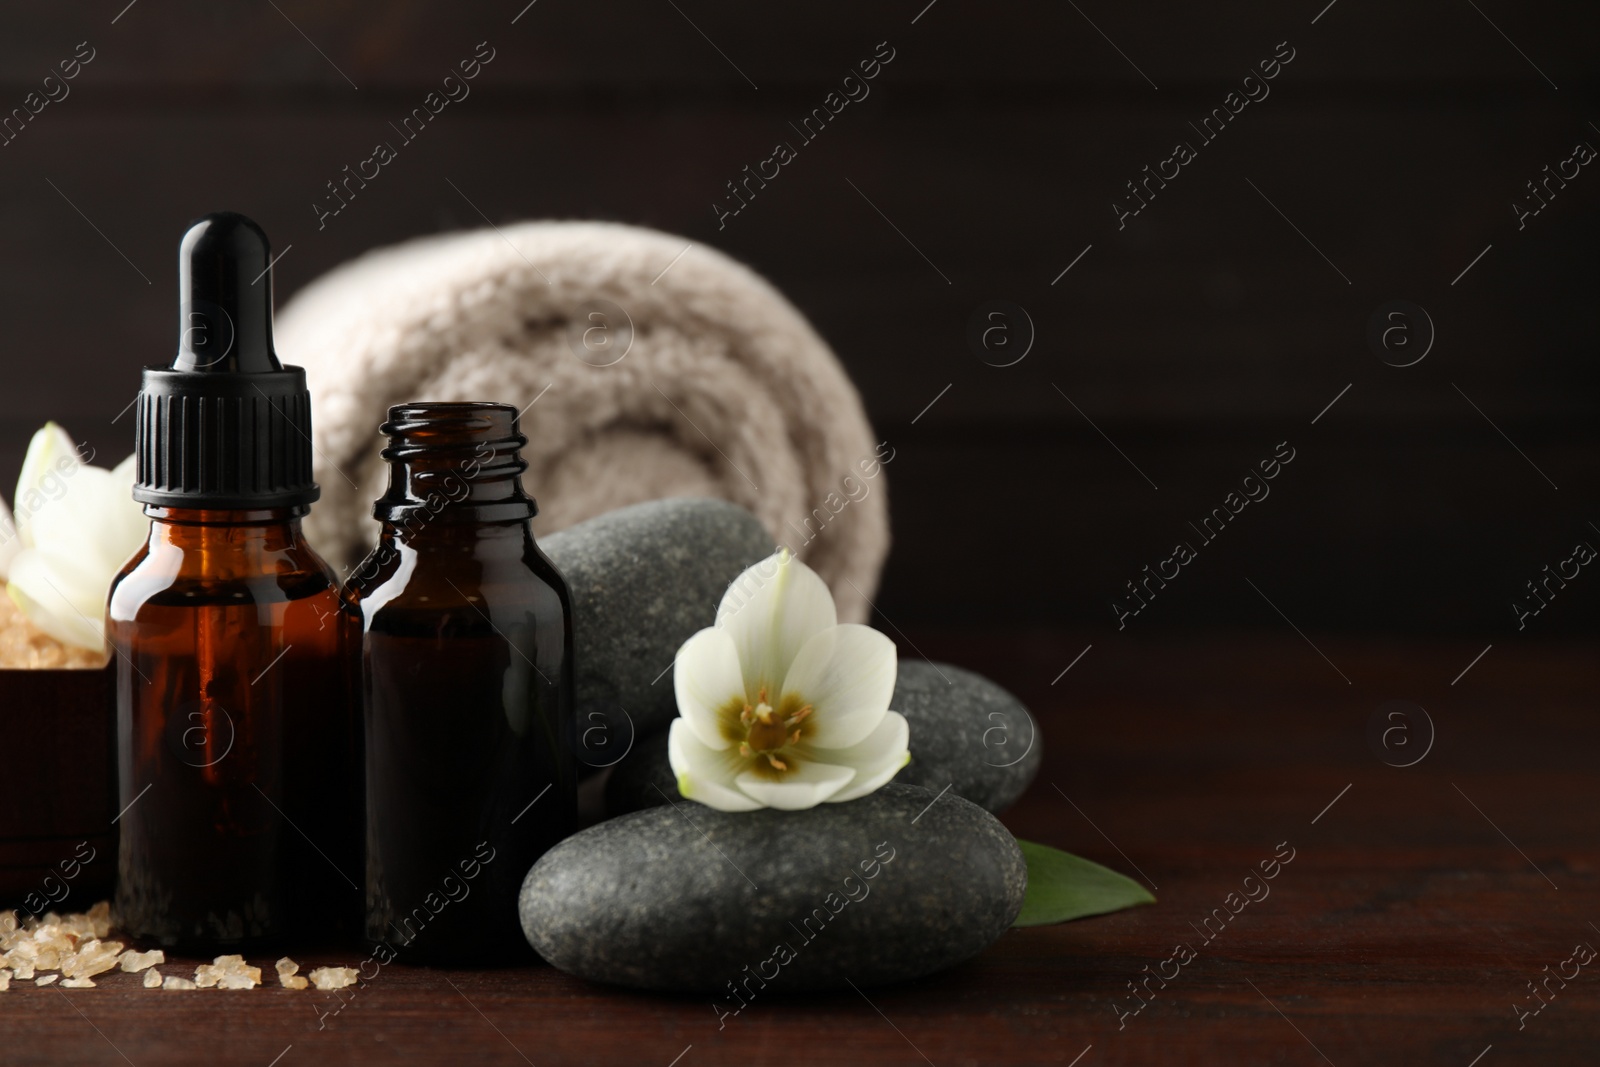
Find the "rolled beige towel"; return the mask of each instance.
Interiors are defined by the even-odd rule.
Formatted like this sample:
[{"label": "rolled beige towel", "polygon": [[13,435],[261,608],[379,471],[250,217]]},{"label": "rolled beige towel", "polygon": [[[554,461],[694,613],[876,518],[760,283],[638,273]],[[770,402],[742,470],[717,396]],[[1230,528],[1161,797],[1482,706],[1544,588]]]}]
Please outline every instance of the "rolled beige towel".
[{"label": "rolled beige towel", "polygon": [[390,405],[410,401],[488,400],[529,407],[522,418],[527,489],[541,505],[536,531],[553,532],[614,508],[670,496],[721,497],[745,507],[830,583],[843,621],[864,621],[889,542],[883,461],[894,455],[873,438],[860,399],[831,350],[795,308],[756,273],[713,249],[653,230],[608,223],[530,222],[419,239],[369,253],[319,278],[294,296],[277,317],[277,346],[285,361],[306,368],[313,401],[316,475],[323,494],[306,523],[309,538],[336,564],[350,565],[377,537],[370,509],[386,478],[378,430]]}]

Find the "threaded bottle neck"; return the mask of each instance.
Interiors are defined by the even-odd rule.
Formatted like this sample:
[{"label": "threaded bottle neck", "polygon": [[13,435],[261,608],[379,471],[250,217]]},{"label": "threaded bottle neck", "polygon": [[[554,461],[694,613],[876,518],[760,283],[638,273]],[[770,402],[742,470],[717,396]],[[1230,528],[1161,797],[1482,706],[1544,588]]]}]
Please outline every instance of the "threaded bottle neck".
[{"label": "threaded bottle neck", "polygon": [[477,402],[418,402],[390,407],[388,420],[379,430],[390,439],[381,456],[390,464],[388,488],[375,504],[374,514],[382,521],[416,527],[418,520],[493,522],[525,520],[537,514],[537,503],[523,491],[520,477],[527,467],[519,452],[528,439],[519,431],[517,411],[509,405]]}]

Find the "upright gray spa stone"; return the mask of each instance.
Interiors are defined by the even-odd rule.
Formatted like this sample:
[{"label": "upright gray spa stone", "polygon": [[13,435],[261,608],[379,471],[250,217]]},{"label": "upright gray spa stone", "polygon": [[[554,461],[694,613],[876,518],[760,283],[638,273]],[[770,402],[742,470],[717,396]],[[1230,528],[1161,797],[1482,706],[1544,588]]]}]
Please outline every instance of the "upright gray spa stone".
[{"label": "upright gray spa stone", "polygon": [[[1040,766],[1042,748],[1035,721],[1024,706],[1006,690],[978,674],[948,664],[900,660],[896,687],[890,705],[909,720],[911,761],[893,780],[900,784],[925,786],[937,792],[949,786],[952,792],[996,813],[1010,806],[1028,787]],[[606,812],[615,815],[681,799],[669,764],[664,731],[640,737],[629,754],[616,767],[606,785]]]},{"label": "upright gray spa stone", "polygon": [[663,729],[639,738],[625,757],[615,766],[605,784],[604,805],[607,818],[613,818],[670,802],[683,802],[668,758],[667,731]]},{"label": "upright gray spa stone", "polygon": [[686,800],[610,820],[568,838],[540,858],[524,881],[520,902],[521,923],[532,947],[552,965],[589,980],[645,989],[710,992],[728,1013],[754,998],[787,992],[895,982],[940,971],[979,952],[1006,931],[1021,908],[1027,878],[1025,860],[1011,835],[991,814],[953,795],[893,783],[862,799],[799,811],[720,812]]},{"label": "upright gray spa stone", "polygon": [[668,667],[685,639],[712,623],[724,590],[741,571],[775,551],[774,541],[756,517],[734,504],[706,498],[671,498],[618,509],[541,539],[539,545],[566,578],[573,601],[574,657],[579,757],[592,767],[609,764],[641,735],[676,716],[673,680]]},{"label": "upright gray spa stone", "polygon": [[952,791],[992,812],[1003,811],[1019,798],[1036,775],[1042,759],[1042,742],[1036,722],[1021,702],[1001,686],[974,672],[947,664],[922,661],[901,661],[891,707],[905,716],[909,723],[912,761],[895,780],[938,790],[950,784]]}]

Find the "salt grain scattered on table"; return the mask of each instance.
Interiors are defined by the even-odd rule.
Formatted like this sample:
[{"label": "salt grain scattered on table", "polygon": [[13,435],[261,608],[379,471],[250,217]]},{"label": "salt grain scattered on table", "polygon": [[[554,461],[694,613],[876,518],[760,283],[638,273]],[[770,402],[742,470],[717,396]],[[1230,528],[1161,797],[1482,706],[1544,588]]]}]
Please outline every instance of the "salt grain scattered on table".
[{"label": "salt grain scattered on table", "polygon": [[306,978],[298,975],[299,964],[288,957],[284,957],[275,962],[275,967],[281,985],[285,988],[299,990],[307,988],[308,982]]},{"label": "salt grain scattered on table", "polygon": [[132,973],[136,973],[157,964],[165,963],[164,951],[157,949],[146,952],[128,951],[123,953],[120,960],[121,971]]},{"label": "salt grain scattered on table", "polygon": [[244,990],[251,989],[260,984],[260,968],[252,967],[243,972],[233,972],[225,973],[219,981],[218,988],[226,990]]},{"label": "salt grain scattered on table", "polygon": [[312,984],[319,990],[336,990],[345,988],[356,983],[358,973],[354,968],[340,967],[321,967],[310,971],[309,978]]},{"label": "salt grain scattered on table", "polygon": [[63,976],[67,978],[86,978],[115,968],[124,946],[121,942],[102,942],[96,937],[83,944],[73,953],[62,959],[60,967]]},{"label": "salt grain scattered on table", "polygon": [[[12,980],[32,980],[40,988],[59,981],[63,988],[95,988],[91,977],[118,969],[129,974],[143,972],[143,987],[186,990],[201,988],[250,989],[262,984],[262,968],[249,965],[241,954],[217,956],[211,963],[198,965],[193,979],[159,973],[155,966],[167,962],[163,950],[125,950],[122,942],[104,940],[112,930],[110,902],[98,902],[85,913],[62,915],[52,912],[19,921],[16,911],[0,909],[0,992],[7,991]],[[318,989],[335,990],[356,984],[358,974],[354,968],[324,967],[311,972],[310,980]],[[281,987],[294,990],[307,989],[309,979],[299,974],[300,964],[284,956],[274,964]]]},{"label": "salt grain scattered on table", "polygon": [[217,956],[211,964],[197,966],[194,982],[198,988],[217,988],[231,990],[250,989],[261,983],[261,968],[247,965],[239,954]]}]

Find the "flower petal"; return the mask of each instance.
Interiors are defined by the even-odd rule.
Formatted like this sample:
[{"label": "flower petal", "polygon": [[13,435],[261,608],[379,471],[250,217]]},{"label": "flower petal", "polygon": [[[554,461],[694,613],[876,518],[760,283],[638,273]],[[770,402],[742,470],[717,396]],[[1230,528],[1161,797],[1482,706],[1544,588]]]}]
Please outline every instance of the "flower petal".
[{"label": "flower petal", "polygon": [[855,778],[836,794],[827,799],[831,802],[844,802],[870,794],[892,779],[909,761],[909,726],[907,720],[898,712],[888,711],[877,729],[862,741],[845,749],[827,750],[826,755],[829,760],[855,768]]},{"label": "flower petal", "polygon": [[733,780],[740,790],[766,806],[782,810],[801,810],[811,808],[828,799],[852,781],[855,774],[853,768],[801,760],[779,780],[770,779],[755,771],[744,771]]},{"label": "flower petal", "polygon": [[815,635],[836,626],[837,614],[831,593],[821,577],[784,550],[746,569],[731,583],[718,608],[715,626],[728,632],[737,645],[748,701],[754,704],[763,685],[769,689],[769,700],[777,695],[780,684],[801,647]]},{"label": "flower petal", "polygon": [[32,548],[18,553],[11,564],[7,591],[18,608],[38,629],[64,643],[97,651],[104,651],[104,620],[109,582],[102,586],[95,575]]},{"label": "flower petal", "polygon": [[110,556],[117,557],[116,566],[118,571],[149,538],[151,522],[144,512],[144,506],[133,499],[132,492],[136,476],[136,455],[132,453],[110,471],[110,498],[103,503],[107,526],[107,543],[113,547]]},{"label": "flower petal", "polygon": [[737,648],[732,637],[724,630],[708,628],[696,633],[681,647],[674,662],[674,685],[679,713],[702,743],[713,749],[728,748],[733,742],[721,730],[720,711],[733,701],[744,702],[744,685]]},{"label": "flower petal", "polygon": [[78,562],[83,566],[106,572],[107,587],[115,573],[107,560],[111,554],[105,542],[108,530],[102,502],[109,497],[110,472],[80,465],[71,469],[57,488],[58,495],[45,498],[43,503],[27,520],[29,547]]},{"label": "flower petal", "polygon": [[55,422],[47,422],[30,440],[19,475],[15,500],[16,521],[26,547],[34,544],[29,528],[33,516],[45,503],[58,498],[64,490],[64,477],[81,463],[75,446],[69,435]]},{"label": "flower petal", "polygon": [[680,717],[672,721],[669,731],[668,746],[669,761],[677,780],[679,792],[682,796],[719,810],[732,812],[756,810],[764,805],[734,786],[734,777],[745,764],[731,748],[720,750],[711,748],[700,742],[689,722]]},{"label": "flower petal", "polygon": [[800,650],[783,681],[781,695],[795,694],[814,707],[814,723],[806,741],[817,748],[838,749],[857,744],[879,727],[893,694],[897,671],[897,655],[894,643],[883,634],[862,624],[844,624],[813,638]]}]

